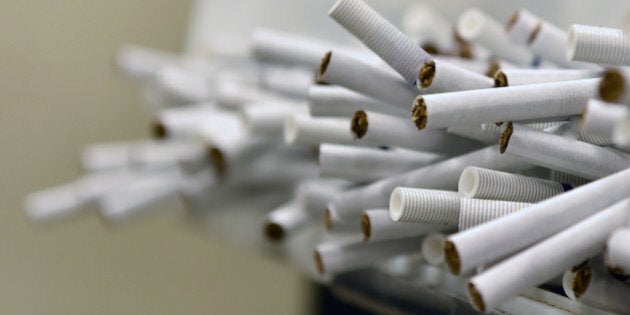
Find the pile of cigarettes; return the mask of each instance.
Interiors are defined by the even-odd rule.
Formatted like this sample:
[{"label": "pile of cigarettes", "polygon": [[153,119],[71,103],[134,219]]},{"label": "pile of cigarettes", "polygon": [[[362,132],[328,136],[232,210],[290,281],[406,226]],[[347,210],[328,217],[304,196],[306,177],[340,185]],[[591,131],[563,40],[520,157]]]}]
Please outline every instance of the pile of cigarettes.
[{"label": "pile of cigarettes", "polygon": [[308,231],[315,245],[307,248],[311,272],[328,276],[380,263],[394,257],[411,256],[463,278],[467,297],[476,311],[504,310],[510,300],[546,283],[559,283],[568,298],[555,307],[579,313],[630,313],[630,208],[630,67],[630,37],[624,30],[575,24],[565,31],[521,8],[503,23],[476,8],[467,9],[454,24],[429,5],[417,5],[406,11],[401,31],[361,0],[339,0],[328,13],[331,18],[365,45],[357,47],[265,29],[255,30],[251,42],[251,58],[224,57],[214,59],[163,52],[141,47],[124,47],[116,54],[117,66],[124,75],[141,84],[152,118],[150,131],[154,139],[89,145],[81,151],[81,164],[87,174],[73,182],[30,194],[26,199],[26,214],[34,221],[61,220],[95,207],[105,222],[120,225],[142,217],[166,200],[180,200],[191,215],[218,211],[230,204],[247,200],[256,205],[262,237],[268,244],[284,244]]}]

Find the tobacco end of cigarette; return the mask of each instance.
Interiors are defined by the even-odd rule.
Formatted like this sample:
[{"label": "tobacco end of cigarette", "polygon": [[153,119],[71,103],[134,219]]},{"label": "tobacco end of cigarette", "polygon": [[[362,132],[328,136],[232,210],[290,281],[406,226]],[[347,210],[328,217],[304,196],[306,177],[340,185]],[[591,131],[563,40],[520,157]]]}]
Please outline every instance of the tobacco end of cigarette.
[{"label": "tobacco end of cigarette", "polygon": [[623,269],[618,267],[613,267],[607,266],[607,270],[610,275],[617,280],[621,281],[626,282],[630,279],[630,275],[626,274]]},{"label": "tobacco end of cigarette", "polygon": [[317,75],[317,79],[318,83],[323,81],[323,77],[327,69],[331,59],[332,55],[332,51],[329,51],[322,57],[321,62],[318,71]]},{"label": "tobacco end of cigarette", "polygon": [[440,52],[438,48],[434,43],[430,42],[426,42],[421,45],[421,48],[429,54],[433,55],[436,54],[440,54]]},{"label": "tobacco end of cigarette", "polygon": [[368,129],[368,118],[366,112],[362,110],[359,110],[354,113],[352,118],[351,121],[351,130],[356,137],[356,138],[360,139],[367,133]]},{"label": "tobacco end of cigarette", "polygon": [[461,268],[461,261],[455,245],[451,240],[446,240],[444,248],[444,255],[446,263],[452,274],[459,275]]},{"label": "tobacco end of cigarette", "polygon": [[415,99],[414,104],[412,110],[412,119],[419,130],[425,129],[427,122],[427,111],[426,104],[422,96],[420,96]]},{"label": "tobacco end of cigarette", "polygon": [[460,36],[456,29],[454,29],[453,32],[453,36],[458,46],[458,51],[457,55],[461,58],[468,59],[472,59],[474,56],[471,44]]},{"label": "tobacco end of cigarette", "polygon": [[315,266],[319,274],[323,274],[325,272],[324,265],[322,260],[321,255],[318,250],[315,250],[313,255],[315,264]]},{"label": "tobacco end of cigarette", "polygon": [[329,208],[326,208],[324,214],[324,223],[325,227],[327,230],[331,230],[333,226],[333,223],[332,214]]},{"label": "tobacco end of cigarette", "polygon": [[480,293],[472,283],[468,283],[468,292],[471,299],[475,308],[480,312],[485,312],[485,305],[483,301],[483,299]]},{"label": "tobacco end of cigarette", "polygon": [[150,133],[154,138],[159,139],[165,139],[168,135],[167,129],[166,128],[164,124],[157,120],[155,120],[150,123]]},{"label": "tobacco end of cigarette", "polygon": [[499,141],[499,149],[501,154],[505,153],[506,150],[508,146],[511,136],[513,132],[513,123],[509,122],[505,128],[505,130],[501,133]]},{"label": "tobacco end of cigarette", "polygon": [[222,151],[218,148],[214,146],[211,146],[208,151],[208,155],[215,172],[219,178],[225,178],[226,166],[227,168],[226,163],[224,155]]},{"label": "tobacco end of cigarette", "polygon": [[570,271],[572,272],[576,272],[588,265],[589,260],[587,259],[579,264],[571,267]]},{"label": "tobacco end of cigarette", "polygon": [[264,233],[267,238],[272,241],[279,241],[283,239],[285,235],[284,230],[279,224],[272,222],[267,222],[265,225],[264,229]]},{"label": "tobacco end of cigarette", "polygon": [[494,78],[495,73],[500,70],[500,62],[497,58],[493,58],[489,63],[487,71],[485,73],[486,76],[492,78]]},{"label": "tobacco end of cigarette", "polygon": [[505,31],[510,33],[513,27],[516,23],[519,17],[519,11],[517,10],[510,16],[506,25],[505,26]]},{"label": "tobacco end of cigarette", "polygon": [[621,97],[624,91],[624,79],[622,74],[616,69],[608,69],[600,81],[599,89],[599,93],[602,100],[609,102],[614,102],[618,101]]},{"label": "tobacco end of cigarette", "polygon": [[579,270],[572,282],[572,289],[575,296],[578,299],[585,293],[592,277],[592,272],[590,267],[586,266]]},{"label": "tobacco end of cigarette", "polygon": [[542,22],[538,22],[532,31],[529,35],[527,40],[527,44],[529,45],[533,43],[537,36],[540,32],[542,27]]},{"label": "tobacco end of cigarette", "polygon": [[418,75],[418,79],[420,83],[420,87],[422,88],[426,88],[430,86],[435,76],[436,69],[436,65],[434,60],[430,60],[426,62],[425,62],[420,70]]},{"label": "tobacco end of cigarette", "polygon": [[500,70],[497,70],[494,76],[494,86],[497,87],[505,87],[509,85],[508,83],[508,79],[504,72]]},{"label": "tobacco end of cigarette", "polygon": [[503,125],[503,122],[495,122],[494,124],[499,127]]},{"label": "tobacco end of cigarette", "polygon": [[364,241],[368,241],[371,235],[371,223],[368,215],[364,212],[362,215],[361,220],[361,230],[363,234],[364,238]]}]

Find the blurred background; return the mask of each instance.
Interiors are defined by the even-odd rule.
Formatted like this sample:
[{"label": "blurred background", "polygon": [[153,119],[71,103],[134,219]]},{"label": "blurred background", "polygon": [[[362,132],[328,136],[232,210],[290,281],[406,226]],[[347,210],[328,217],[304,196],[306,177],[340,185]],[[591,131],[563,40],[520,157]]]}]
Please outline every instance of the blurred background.
[{"label": "blurred background", "polygon": [[[144,138],[147,134],[148,117],[141,104],[137,88],[116,74],[112,65],[113,52],[120,46],[130,43],[171,51],[187,51],[205,55],[244,54],[250,30],[257,24],[339,40],[350,37],[325,16],[333,1],[178,1],[156,0],[130,1],[111,0],[75,1],[0,1],[0,153],[0,314],[207,314],[298,314],[313,309],[312,288],[304,276],[282,264],[202,235],[179,220],[166,216],[155,217],[128,228],[114,229],[103,225],[96,216],[87,216],[58,225],[39,226],[27,221],[22,210],[23,197],[26,193],[69,181],[79,176],[78,150],[88,143]],[[603,7],[594,1],[577,5],[571,1],[522,2],[506,0],[500,8],[489,1],[457,1],[445,3],[430,0],[452,18],[468,6],[479,5],[501,19],[522,5],[564,28],[574,22],[619,26],[625,10],[617,10],[623,2],[613,1]],[[393,21],[398,21],[404,7],[414,1],[367,1]],[[163,204],[165,208],[180,207],[176,204]]]}]

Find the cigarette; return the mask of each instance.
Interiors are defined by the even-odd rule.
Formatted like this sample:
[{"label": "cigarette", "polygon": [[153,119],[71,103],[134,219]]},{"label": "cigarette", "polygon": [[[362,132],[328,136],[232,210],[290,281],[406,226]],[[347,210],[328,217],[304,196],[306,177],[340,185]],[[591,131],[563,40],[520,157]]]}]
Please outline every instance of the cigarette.
[{"label": "cigarette", "polygon": [[422,257],[430,264],[436,266],[441,266],[444,262],[444,252],[443,250],[446,239],[446,235],[439,233],[432,233],[425,236],[422,241],[421,247]]},{"label": "cigarette", "polygon": [[[630,192],[630,188],[624,185],[630,178],[630,170],[625,170],[618,173],[579,187],[536,204],[515,213],[453,235],[448,238],[445,248],[447,263],[451,272],[455,274],[465,274],[477,267],[490,263],[537,242],[563,230],[609,206],[626,198]],[[602,198],[597,196],[607,196]]]},{"label": "cigarette", "polygon": [[494,81],[486,76],[448,63],[437,60],[430,60],[425,62],[419,72],[417,83],[423,94],[432,93],[438,93],[456,91],[480,89],[490,88],[494,87]]},{"label": "cigarette", "polygon": [[562,172],[555,170],[549,170],[549,179],[556,182],[567,183],[573,187],[577,187],[588,183],[592,181],[585,178],[570,174]]},{"label": "cigarette", "polygon": [[76,194],[75,182],[49,188],[28,194],[25,199],[25,210],[26,214],[30,220],[38,222],[49,222],[58,221],[73,216],[82,210],[83,202]]},{"label": "cigarette", "polygon": [[622,105],[606,103],[598,100],[590,100],[582,116],[582,119],[580,127],[582,132],[592,135],[601,137],[612,140],[616,125],[624,123],[624,120],[630,116],[627,107]]},{"label": "cigarette", "polygon": [[389,258],[419,250],[420,238],[408,238],[389,240],[364,242],[358,238],[346,240],[334,240],[317,245],[314,252],[314,258],[315,266],[319,274],[334,274],[345,271],[366,267]]},{"label": "cigarette", "polygon": [[287,118],[297,114],[307,114],[308,109],[306,106],[299,104],[291,104],[271,103],[267,104],[261,103],[253,103],[242,107],[240,110],[241,118],[251,134],[259,135],[274,136],[282,135],[284,123]]},{"label": "cigarette", "polygon": [[415,84],[419,71],[423,63],[433,58],[413,41],[361,0],[338,0],[329,12],[329,16],[352,34],[380,57],[395,70],[411,85]]},{"label": "cigarette", "polygon": [[264,89],[279,93],[294,98],[303,99],[307,97],[309,87],[315,83],[315,82],[312,72],[300,67],[272,67],[264,67],[259,74],[259,86]]},{"label": "cigarette", "polygon": [[350,117],[358,110],[365,110],[378,112],[403,117],[408,117],[409,113],[408,108],[404,110],[367,96],[342,87],[322,85],[313,85],[309,88],[308,99],[308,103],[311,115],[315,117]]},{"label": "cigarette", "polygon": [[605,148],[588,143],[544,132],[524,126],[509,123],[502,126],[502,133],[500,143],[500,152],[515,155],[537,165],[591,179],[597,179],[620,171],[630,167],[630,160],[626,154],[610,148]]},{"label": "cigarette", "polygon": [[170,101],[179,104],[186,104],[207,101],[211,98],[212,94],[210,78],[208,74],[196,69],[188,69],[180,66],[170,65],[162,68],[155,74],[155,78],[151,82],[152,86],[161,92],[162,95],[167,97]]},{"label": "cigarette", "polygon": [[518,64],[530,66],[535,64],[535,56],[526,49],[513,44],[505,33],[504,29],[500,23],[477,8],[470,8],[459,16],[456,26],[457,33],[465,40],[479,44],[489,49],[495,55],[501,58]]},{"label": "cigarette", "polygon": [[541,201],[562,193],[573,188],[570,184],[558,182],[493,170],[471,166],[465,169],[461,174],[458,184],[458,191],[461,196],[466,198],[489,199],[511,201],[529,203],[533,203]]},{"label": "cigarette", "polygon": [[608,269],[614,271],[616,275],[626,276],[630,275],[630,251],[627,245],[630,240],[630,228],[624,227],[616,230],[610,235],[607,241],[606,246],[605,258]]},{"label": "cigarette", "polygon": [[630,76],[630,70],[623,68],[613,68],[605,71],[602,77],[599,87],[599,95],[603,101],[611,103],[617,103],[630,105],[630,83],[628,79]]},{"label": "cigarette", "polygon": [[351,54],[355,54],[364,58],[368,55],[360,53],[333,43],[328,42],[317,39],[278,31],[269,29],[257,29],[253,32],[252,39],[252,53],[254,58],[259,61],[288,65],[292,65],[303,66],[314,70],[318,68],[321,57],[324,53],[332,48]]},{"label": "cigarette", "polygon": [[276,242],[282,241],[288,238],[299,229],[303,226],[308,223],[309,219],[307,212],[300,208],[295,201],[291,201],[271,211],[266,215],[266,219],[263,228],[263,232],[266,238],[271,241]]},{"label": "cigarette", "polygon": [[189,159],[192,157],[200,157],[205,156],[206,148],[201,142],[192,140],[174,140],[172,141],[150,141],[138,143],[130,148],[128,158],[131,166],[148,168],[170,166],[176,166],[180,161]]},{"label": "cigarette", "polygon": [[626,299],[630,292],[628,285],[614,279],[601,271],[586,266],[575,272],[568,270],[566,271],[563,278],[563,287],[565,292],[570,298],[591,306],[604,310],[621,313],[626,313],[630,306],[630,302]]},{"label": "cigarette", "polygon": [[508,87],[436,94],[419,96],[414,102],[412,117],[418,129],[433,128],[439,128],[462,125],[469,125],[502,121],[509,121],[565,117],[580,114],[584,109],[588,99],[595,97],[598,79],[573,80],[572,81],[545,83]]},{"label": "cigarette", "polygon": [[320,176],[344,179],[354,182],[361,183],[369,182],[392,176],[413,170],[433,163],[441,159],[441,156],[435,154],[401,149],[396,149],[384,150],[375,148],[348,146],[329,144],[321,144],[319,151],[319,164]]},{"label": "cigarette", "polygon": [[437,48],[439,52],[454,52],[458,49],[458,44],[453,35],[453,29],[452,24],[437,8],[425,3],[415,4],[405,10],[402,19],[402,28],[403,32],[416,41],[428,44]]},{"label": "cigarette", "polygon": [[250,170],[243,170],[244,166],[249,164],[259,156],[270,152],[269,142],[259,138],[241,138],[228,141],[217,142],[208,148],[207,155],[214,173],[218,179],[224,182],[230,179],[238,177],[244,177],[247,175],[240,175]]},{"label": "cigarette", "polygon": [[365,241],[374,241],[414,237],[424,235],[445,229],[443,226],[428,224],[411,223],[401,222],[396,222],[391,220],[388,209],[371,209],[363,212],[361,219],[361,229]]},{"label": "cigarette", "polygon": [[172,108],[167,108],[159,110],[153,119],[151,127],[151,132],[153,137],[158,139],[173,138],[190,138],[198,135],[199,129],[202,124],[219,124],[223,122],[225,116],[223,112],[218,109],[214,106],[206,103],[201,105],[176,107]]},{"label": "cigarette", "polygon": [[466,198],[462,198],[460,202],[459,217],[458,225],[459,231],[462,231],[484,223],[504,216],[515,212],[532,205],[532,203],[497,200],[474,199]]},{"label": "cigarette", "polygon": [[84,171],[92,172],[125,167],[129,165],[129,154],[130,148],[140,142],[133,141],[128,142],[122,142],[102,143],[90,144],[83,148],[80,153],[81,167]]},{"label": "cigarette", "polygon": [[461,68],[480,74],[484,75],[488,70],[488,61],[480,59],[467,59],[459,57],[447,56],[443,56],[441,55],[434,58],[437,64],[443,63],[447,63],[454,66]]},{"label": "cigarette", "polygon": [[506,24],[505,29],[507,36],[511,42],[520,45],[526,45],[531,41],[530,39],[532,31],[539,25],[540,19],[527,10],[520,8],[511,15]]},{"label": "cigarette", "polygon": [[479,142],[455,135],[450,134],[443,130],[431,130],[427,132],[419,134],[412,121],[404,118],[373,112],[367,112],[360,110],[353,114],[350,128],[356,138],[368,143],[383,144],[421,151],[427,151],[439,154],[450,155],[456,155],[461,154],[475,150],[481,147]]},{"label": "cigarette", "polygon": [[153,78],[158,71],[163,67],[169,65],[177,64],[182,62],[181,57],[173,53],[135,45],[126,45],[118,49],[114,57],[115,67],[125,76],[135,81],[141,82],[145,82]]},{"label": "cigarette", "polygon": [[500,136],[500,128],[493,123],[489,124],[484,124],[468,126],[454,126],[446,128],[446,132],[451,134],[456,135],[478,141],[484,144],[488,145],[496,143],[496,139]]},{"label": "cigarette", "polygon": [[623,200],[537,244],[505,260],[470,279],[468,286],[470,299],[477,310],[483,312],[498,306],[509,298],[519,295],[530,287],[539,285],[553,278],[563,271],[595,255],[603,249],[608,235],[616,228],[628,221],[630,217],[630,210],[628,200]]},{"label": "cigarette", "polygon": [[458,156],[417,169],[408,173],[386,178],[367,185],[351,189],[339,195],[329,203],[328,210],[333,211],[346,222],[358,218],[365,209],[382,208],[387,207],[392,191],[399,186],[444,190],[456,190],[459,177],[464,168],[471,165],[509,171],[522,170],[531,166],[517,158],[505,155],[500,155],[497,151],[497,146],[490,146],[464,155]]},{"label": "cigarette", "polygon": [[298,145],[309,146],[318,145],[322,143],[354,144],[354,136],[349,128],[347,119],[337,118],[315,118],[302,115],[294,115],[285,120],[284,129],[284,138],[286,143],[290,145]]},{"label": "cigarette", "polygon": [[309,216],[315,219],[323,219],[324,210],[329,202],[331,200],[338,194],[347,189],[351,184],[343,180],[329,179],[320,179],[304,182],[298,188],[296,194],[296,198],[299,206],[310,215]]},{"label": "cigarette", "polygon": [[324,56],[320,65],[317,77],[319,82],[324,82],[345,87],[352,90],[379,100],[387,104],[398,108],[402,110],[408,111],[410,105],[419,93],[415,87],[411,86],[402,78],[396,72],[369,64],[336,51],[328,51]]},{"label": "cigarette", "polygon": [[392,191],[389,203],[389,212],[392,220],[398,222],[410,222],[431,224],[448,225],[454,226],[458,224],[459,219],[460,197],[458,193],[453,191],[448,191],[425,189],[419,189],[403,187],[397,187]]},{"label": "cigarette", "polygon": [[494,81],[495,87],[515,86],[520,85],[566,81],[577,80],[594,78],[598,78],[602,76],[602,70],[574,69],[503,69],[496,72],[494,76]]},{"label": "cigarette", "polygon": [[627,36],[623,30],[596,26],[573,24],[569,29],[567,44],[567,58],[570,60],[587,62],[605,65],[615,65],[619,66],[626,65],[630,65],[630,43]]}]

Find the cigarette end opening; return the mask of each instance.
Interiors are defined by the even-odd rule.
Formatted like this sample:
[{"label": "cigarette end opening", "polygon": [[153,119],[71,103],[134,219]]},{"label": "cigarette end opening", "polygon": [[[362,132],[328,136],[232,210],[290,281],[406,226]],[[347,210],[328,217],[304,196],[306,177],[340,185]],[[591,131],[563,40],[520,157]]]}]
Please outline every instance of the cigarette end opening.
[{"label": "cigarette end opening", "polygon": [[155,120],[150,123],[150,133],[154,138],[159,139],[163,139],[167,138],[168,134],[167,130],[164,124],[157,120]]},{"label": "cigarette end opening", "polygon": [[354,114],[351,120],[351,130],[355,136],[356,138],[360,139],[367,133],[368,129],[368,118],[366,112],[362,110],[357,110]]},{"label": "cigarette end opening", "polygon": [[620,100],[624,91],[624,78],[620,71],[616,69],[608,69],[600,81],[599,92],[601,99],[607,102],[616,102]]},{"label": "cigarette end opening", "polygon": [[480,312],[485,312],[485,305],[483,301],[483,299],[480,293],[473,284],[469,282],[468,285],[468,292],[471,299],[473,303],[473,306]]},{"label": "cigarette end opening", "polygon": [[420,87],[422,88],[426,88],[430,86],[435,76],[436,69],[436,65],[434,60],[430,60],[430,61],[425,62],[420,70],[418,75],[418,79],[420,83]]},{"label": "cigarette end opening", "polygon": [[319,82],[323,82],[323,77],[327,69],[331,59],[332,53],[333,52],[329,51],[322,57],[321,62],[318,70],[317,77],[317,81]]},{"label": "cigarette end opening", "polygon": [[218,148],[214,146],[211,146],[208,151],[208,155],[211,163],[215,172],[220,179],[224,178],[225,176],[227,166],[226,164],[225,157],[222,151]]},{"label": "cigarette end opening", "polygon": [[364,237],[364,241],[368,241],[370,239],[371,233],[371,224],[369,216],[365,212],[362,214],[361,221],[361,230]]},{"label": "cigarette end opening", "polygon": [[279,224],[272,222],[267,222],[264,227],[264,234],[268,240],[275,241],[279,241],[283,240],[285,235],[284,230]]},{"label": "cigarette end opening", "polygon": [[505,130],[501,133],[499,141],[499,149],[501,154],[505,153],[506,150],[508,146],[511,136],[513,132],[513,123],[509,122],[505,128]]},{"label": "cigarette end opening", "polygon": [[328,208],[326,208],[324,214],[324,223],[326,230],[331,230],[333,226],[333,222],[331,210]]},{"label": "cigarette end opening", "polygon": [[505,26],[505,31],[509,33],[511,31],[518,20],[519,16],[519,11],[515,11],[509,18],[507,23]]},{"label": "cigarette end opening", "polygon": [[538,22],[534,28],[529,35],[527,40],[527,44],[530,45],[534,42],[541,30],[543,24],[541,23],[543,22]]},{"label": "cigarette end opening", "polygon": [[576,298],[579,299],[586,291],[589,285],[590,281],[592,277],[592,272],[590,267],[586,266],[578,271],[572,283],[572,290]]},{"label": "cigarette end opening", "polygon": [[427,116],[427,111],[426,104],[423,98],[423,97],[420,96],[415,99],[414,105],[412,109],[412,119],[417,127],[420,131],[426,127],[428,117]]},{"label": "cigarette end opening", "polygon": [[503,71],[499,70],[497,70],[494,76],[494,86],[497,87],[506,87],[510,84],[508,84],[508,79],[506,75]]},{"label": "cigarette end opening", "polygon": [[317,270],[319,274],[324,274],[325,270],[322,258],[321,259],[321,255],[318,250],[315,250],[313,255],[316,269]]},{"label": "cigarette end opening", "polygon": [[452,274],[459,275],[461,268],[461,261],[459,255],[455,246],[453,242],[447,239],[444,246],[444,255],[446,263]]},{"label": "cigarette end opening", "polygon": [[492,78],[494,78],[494,76],[498,70],[499,71],[501,69],[500,65],[500,61],[496,58],[493,58],[489,63],[487,71],[485,73],[486,76]]},{"label": "cigarette end opening", "polygon": [[587,266],[589,262],[589,260],[587,259],[579,264],[571,267],[570,271],[575,273],[576,272]]}]

